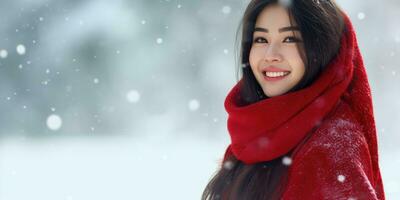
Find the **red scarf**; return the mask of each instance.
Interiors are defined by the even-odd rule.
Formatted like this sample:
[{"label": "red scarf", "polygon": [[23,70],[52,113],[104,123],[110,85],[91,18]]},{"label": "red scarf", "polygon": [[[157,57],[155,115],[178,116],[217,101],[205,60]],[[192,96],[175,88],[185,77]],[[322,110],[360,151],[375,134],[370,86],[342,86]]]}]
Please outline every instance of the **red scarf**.
[{"label": "red scarf", "polygon": [[335,106],[340,98],[345,98],[352,109],[354,115],[363,126],[363,130],[368,143],[373,162],[376,168],[378,160],[376,134],[371,95],[369,84],[353,27],[347,15],[343,14],[346,30],[341,39],[341,46],[338,54],[328,65],[315,82],[305,89],[262,100],[253,104],[242,106],[239,94],[243,80],[239,81],[227,95],[224,105],[228,115],[227,127],[232,141],[225,152],[224,161],[230,153],[246,164],[268,161],[283,156],[299,144],[313,129],[323,122],[324,118]]}]

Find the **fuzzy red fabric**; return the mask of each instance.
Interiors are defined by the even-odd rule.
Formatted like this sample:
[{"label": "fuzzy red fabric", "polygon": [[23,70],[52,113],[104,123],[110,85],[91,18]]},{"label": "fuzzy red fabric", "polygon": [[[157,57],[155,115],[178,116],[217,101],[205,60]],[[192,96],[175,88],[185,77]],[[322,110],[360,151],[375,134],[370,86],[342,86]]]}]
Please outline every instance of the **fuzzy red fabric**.
[{"label": "fuzzy red fabric", "polygon": [[226,150],[224,160],[231,154],[246,164],[268,161],[278,158],[293,150],[290,160],[287,183],[282,198],[286,200],[295,199],[305,200],[310,199],[348,200],[355,199],[385,199],[383,186],[378,161],[377,141],[371,94],[366,72],[358,46],[355,32],[348,16],[343,13],[344,20],[347,31],[342,34],[341,45],[338,55],[332,60],[314,83],[305,89],[270,98],[248,105],[242,105],[239,93],[243,80],[239,81],[229,93],[225,100],[225,108],[228,113],[228,129],[231,139],[231,143]]}]

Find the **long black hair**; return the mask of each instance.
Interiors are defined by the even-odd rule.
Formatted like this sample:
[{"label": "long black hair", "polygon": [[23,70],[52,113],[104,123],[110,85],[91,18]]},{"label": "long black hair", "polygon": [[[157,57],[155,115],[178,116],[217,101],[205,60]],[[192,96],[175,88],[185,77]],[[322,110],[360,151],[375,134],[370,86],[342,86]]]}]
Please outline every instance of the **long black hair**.
[{"label": "long black hair", "polygon": [[[341,8],[332,0],[292,0],[287,4],[282,4],[287,9],[291,25],[295,21],[299,29],[303,39],[302,43],[296,43],[298,49],[301,57],[305,65],[305,71],[304,75],[297,85],[292,88],[288,92],[298,91],[312,84],[327,65],[338,53],[340,46],[340,40],[345,28]],[[283,191],[287,175],[288,166],[282,163],[282,158],[286,156],[290,157],[292,150],[286,154],[273,160],[247,165],[237,159],[232,155],[226,159],[207,185],[202,196],[202,200],[230,199],[229,200],[249,199],[253,200],[278,199]],[[241,29],[240,63],[237,67],[238,80],[242,72],[243,85],[239,92],[244,105],[254,103],[267,98],[252,71],[249,62],[249,56],[252,45],[254,28],[258,16],[263,9],[270,5],[280,3],[279,0],[252,0],[248,5],[244,13],[241,24],[238,29],[237,36]]]}]

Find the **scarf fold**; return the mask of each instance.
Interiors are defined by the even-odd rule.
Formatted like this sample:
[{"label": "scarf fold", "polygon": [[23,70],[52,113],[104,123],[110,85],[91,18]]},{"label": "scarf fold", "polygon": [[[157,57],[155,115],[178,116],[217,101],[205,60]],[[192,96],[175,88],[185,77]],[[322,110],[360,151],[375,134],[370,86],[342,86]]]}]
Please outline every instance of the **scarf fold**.
[{"label": "scarf fold", "polygon": [[228,114],[227,126],[231,139],[231,143],[225,151],[224,161],[229,154],[233,154],[239,160],[247,164],[273,160],[287,153],[300,143],[305,136],[312,131],[313,128],[317,127],[335,106],[339,102],[339,98],[345,98],[352,108],[355,114],[360,121],[366,134],[366,137],[369,142],[372,157],[377,158],[376,134],[375,125],[373,117],[372,104],[370,89],[362,59],[357,43],[355,32],[348,16],[343,12],[344,23],[348,30],[343,32],[341,39],[341,45],[338,53],[328,64],[325,69],[315,81],[308,87],[298,91],[262,100],[253,104],[241,106],[242,102],[240,98],[240,90],[243,83],[243,78],[232,88],[225,99],[224,106]]}]

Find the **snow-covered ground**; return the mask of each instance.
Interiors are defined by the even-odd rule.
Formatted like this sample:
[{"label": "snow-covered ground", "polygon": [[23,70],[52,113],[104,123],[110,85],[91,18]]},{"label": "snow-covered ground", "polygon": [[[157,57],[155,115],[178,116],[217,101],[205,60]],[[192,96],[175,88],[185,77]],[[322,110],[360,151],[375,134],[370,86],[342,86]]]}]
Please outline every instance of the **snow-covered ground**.
[{"label": "snow-covered ground", "polygon": [[[218,141],[212,142],[196,138],[157,140],[146,138],[121,137],[116,138],[107,137],[100,139],[96,138],[76,139],[48,140],[33,142],[26,139],[9,139],[1,141],[0,150],[0,200],[24,200],[28,199],[47,200],[107,200],[111,199],[122,200],[140,199],[151,200],[168,199],[177,200],[200,199],[201,193],[209,179],[218,167],[218,163],[228,141]],[[400,175],[398,168],[400,161],[400,152],[381,154],[381,168],[388,200],[394,200],[400,198]]]},{"label": "snow-covered ground", "polygon": [[34,142],[21,139],[2,140],[0,147],[0,199],[5,200],[102,200],[114,199],[119,200],[146,199],[153,200],[165,199],[178,200],[199,199],[204,188],[209,179],[216,169],[218,160],[225,147],[224,142],[212,143],[199,139],[176,139],[172,141],[156,141],[144,138],[138,139],[126,137],[114,138],[107,137],[100,139],[96,138],[51,140]]}]

